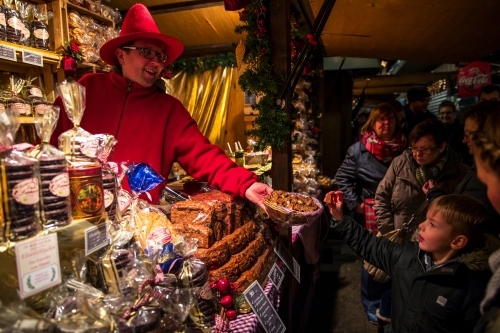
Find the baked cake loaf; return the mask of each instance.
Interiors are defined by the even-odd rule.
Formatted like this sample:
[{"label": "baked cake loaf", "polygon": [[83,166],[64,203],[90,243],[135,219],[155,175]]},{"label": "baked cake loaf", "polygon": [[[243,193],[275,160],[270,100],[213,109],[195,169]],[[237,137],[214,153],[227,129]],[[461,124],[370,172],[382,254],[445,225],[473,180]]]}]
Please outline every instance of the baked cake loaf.
[{"label": "baked cake loaf", "polygon": [[176,203],[172,206],[171,215],[171,219],[172,223],[177,224],[183,223],[184,224],[188,223],[193,225],[197,225],[207,227],[212,227],[214,222],[216,221],[215,210],[215,205],[200,201],[187,200]]},{"label": "baked cake loaf", "polygon": [[263,283],[271,267],[274,262],[274,253],[273,244],[270,244],[265,251],[257,260],[253,266],[248,270],[242,273],[241,275],[235,282],[238,288],[238,292],[242,292],[251,284],[258,279],[259,283]]},{"label": "baked cake loaf", "polygon": [[223,239],[215,243],[208,249],[198,249],[195,253],[195,257],[201,261],[206,265],[209,270],[212,270],[222,266],[229,260],[230,256],[229,248],[227,243],[225,239]]},{"label": "baked cake loaf", "polygon": [[221,267],[215,270],[209,271],[209,278],[211,282],[216,282],[223,278],[232,278],[240,276],[242,272],[246,271],[253,265],[256,260],[262,253],[265,249],[266,245],[264,238],[262,234],[258,234],[256,238],[242,251],[234,255],[232,255],[229,261]]},{"label": "baked cake loaf", "polygon": [[224,232],[224,236],[231,234],[235,229],[235,203],[233,198],[228,194],[215,190],[211,190],[213,191],[198,193],[190,198],[195,201],[208,202],[215,202],[219,203],[225,207],[225,210],[222,210],[216,205],[217,219],[223,222]]},{"label": "baked cake loaf", "polygon": [[211,227],[209,227],[187,223],[178,223],[173,225],[175,230],[184,237],[189,238],[198,238],[198,247],[207,249],[212,246],[214,242],[214,233]]},{"label": "baked cake loaf", "polygon": [[258,229],[256,225],[253,221],[249,222],[242,227],[237,229],[234,233],[224,238],[229,248],[229,251],[231,255],[235,254],[241,251],[253,240]]}]

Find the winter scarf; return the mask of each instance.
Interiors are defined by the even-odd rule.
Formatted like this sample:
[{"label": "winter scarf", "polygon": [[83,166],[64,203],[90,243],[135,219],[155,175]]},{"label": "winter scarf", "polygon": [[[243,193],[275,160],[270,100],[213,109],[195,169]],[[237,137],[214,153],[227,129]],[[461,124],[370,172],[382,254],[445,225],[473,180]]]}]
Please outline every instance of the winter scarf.
[{"label": "winter scarf", "polygon": [[436,164],[431,166],[418,166],[415,171],[416,178],[422,187],[428,180],[435,180],[443,169],[447,161],[449,156],[449,151],[447,147]]},{"label": "winter scarf", "polygon": [[373,130],[364,134],[362,138],[362,142],[366,148],[376,159],[385,163],[391,162],[393,158],[401,154],[406,148],[406,137],[399,130],[392,142],[386,142],[380,139]]}]

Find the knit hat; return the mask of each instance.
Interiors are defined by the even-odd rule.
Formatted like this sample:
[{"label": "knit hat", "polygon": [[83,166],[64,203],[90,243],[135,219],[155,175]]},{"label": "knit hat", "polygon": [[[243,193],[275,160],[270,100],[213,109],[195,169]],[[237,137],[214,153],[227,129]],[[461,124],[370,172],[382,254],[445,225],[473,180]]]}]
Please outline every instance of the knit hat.
[{"label": "knit hat", "polygon": [[163,66],[166,66],[174,61],[182,54],[184,47],[181,42],[174,38],[164,34],[161,34],[151,14],[145,6],[141,4],[135,4],[130,9],[126,15],[120,32],[120,36],[112,39],[103,44],[100,50],[100,58],[106,63],[113,66],[117,64],[118,60],[115,54],[115,50],[124,44],[137,39],[148,38],[160,40],[165,45],[164,52],[168,57]]},{"label": "knit hat", "polygon": [[410,103],[422,100],[431,96],[426,87],[427,86],[415,86],[411,88],[410,88],[407,93],[407,97],[408,103]]}]

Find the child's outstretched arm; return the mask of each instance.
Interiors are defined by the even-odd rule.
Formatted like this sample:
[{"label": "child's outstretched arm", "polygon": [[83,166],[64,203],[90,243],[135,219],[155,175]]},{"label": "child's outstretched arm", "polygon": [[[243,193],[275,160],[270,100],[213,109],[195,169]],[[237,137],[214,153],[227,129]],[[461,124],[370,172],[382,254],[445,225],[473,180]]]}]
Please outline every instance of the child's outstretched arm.
[{"label": "child's outstretched arm", "polygon": [[341,235],[346,243],[359,255],[372,264],[390,274],[392,274],[393,268],[403,250],[404,245],[394,243],[383,237],[377,237],[348,216],[344,216],[342,212],[343,200],[343,195],[341,191],[332,191],[326,195],[324,201],[333,217],[330,226]]}]

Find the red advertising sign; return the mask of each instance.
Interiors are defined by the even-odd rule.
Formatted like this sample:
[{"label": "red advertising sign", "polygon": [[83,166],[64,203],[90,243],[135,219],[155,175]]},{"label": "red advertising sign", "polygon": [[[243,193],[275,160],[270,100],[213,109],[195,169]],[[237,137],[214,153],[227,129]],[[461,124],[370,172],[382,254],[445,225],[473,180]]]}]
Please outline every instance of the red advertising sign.
[{"label": "red advertising sign", "polygon": [[481,88],[486,85],[491,84],[491,64],[487,62],[475,61],[462,68],[458,76],[458,97],[466,97],[477,96]]}]

